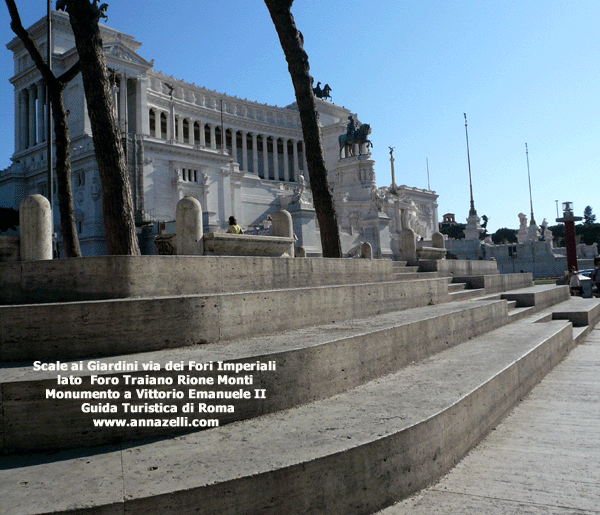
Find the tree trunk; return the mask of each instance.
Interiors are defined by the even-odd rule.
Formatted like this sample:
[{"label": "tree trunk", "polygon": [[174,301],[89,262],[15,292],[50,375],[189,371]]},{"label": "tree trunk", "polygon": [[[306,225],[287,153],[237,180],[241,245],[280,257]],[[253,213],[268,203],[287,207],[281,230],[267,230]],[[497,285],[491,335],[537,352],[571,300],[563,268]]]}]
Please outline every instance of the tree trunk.
[{"label": "tree trunk", "polygon": [[64,248],[67,257],[82,257],[78,239],[74,211],[72,183],[69,128],[68,127],[66,110],[64,105],[63,96],[64,85],[59,88],[55,86],[50,89],[52,112],[53,117],[56,149],[56,162],[57,190]]},{"label": "tree trunk", "polygon": [[342,257],[339,229],[331,191],[328,184],[326,167],[319,124],[319,117],[316,107],[316,103],[312,88],[313,80],[309,72],[309,65],[308,56],[303,48],[303,38],[296,26],[291,10],[293,0],[265,0],[280,40],[287,62],[294,88],[302,125],[306,154],[306,158],[314,204],[320,229],[323,252],[323,256],[337,258]]},{"label": "tree trunk", "polygon": [[[5,0],[11,17],[11,27],[15,34],[20,38],[43,77],[51,100],[52,114],[54,122],[56,153],[56,171],[58,191],[58,200],[61,223],[64,250],[67,257],[82,257],[76,229],[71,181],[70,140],[67,118],[62,95],[66,84],[78,73],[78,64],[73,67],[57,79],[41,55],[35,42],[23,26],[14,0]],[[53,141],[48,141],[47,146],[51,145]]]},{"label": "tree trunk", "polygon": [[131,190],[120,133],[112,102],[106,62],[98,24],[100,15],[98,8],[87,0],[67,0],[66,7],[74,34],[80,61],[85,93],[93,136],[93,140],[102,186],[104,223],[108,252],[112,255],[140,255],[136,232]]}]

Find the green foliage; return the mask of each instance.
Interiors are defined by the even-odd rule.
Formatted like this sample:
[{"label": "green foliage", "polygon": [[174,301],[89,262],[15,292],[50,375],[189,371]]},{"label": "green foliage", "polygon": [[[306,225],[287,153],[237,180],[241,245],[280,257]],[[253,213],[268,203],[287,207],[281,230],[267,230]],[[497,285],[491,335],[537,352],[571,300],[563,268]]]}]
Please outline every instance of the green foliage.
[{"label": "green foliage", "polygon": [[590,246],[594,243],[600,243],[600,224],[595,223],[591,223],[587,224],[585,223],[576,226],[576,235],[580,235],[580,242]]},{"label": "green foliage", "polygon": [[514,229],[504,228],[500,228],[492,235],[492,239],[493,243],[497,244],[501,244],[516,243],[518,242],[517,236],[518,230]]},{"label": "green foliage", "polygon": [[564,228],[564,224],[557,224],[559,225],[549,226],[548,229],[552,232],[553,238],[564,238],[565,234]]},{"label": "green foliage", "polygon": [[[600,224],[594,223],[585,224],[585,221],[584,223],[576,225],[575,229],[579,242],[587,245],[591,245],[596,242],[600,244]],[[565,235],[564,228],[564,224],[554,225],[548,228],[551,230],[555,242],[559,247],[565,245],[564,240]]]},{"label": "green foliage", "polygon": [[583,225],[588,226],[595,224],[596,218],[596,214],[595,216],[592,212],[592,208],[591,206],[587,206],[584,210],[583,216],[584,218]]},{"label": "green foliage", "polygon": [[465,237],[464,229],[466,228],[466,224],[460,224],[456,223],[458,224],[454,224],[442,227],[439,229],[441,233],[446,235],[450,238],[458,240],[460,239],[464,239]]},{"label": "green foliage", "polygon": [[564,224],[560,224],[556,225],[547,227],[551,232],[556,246],[560,247],[564,247],[564,241],[565,235]]}]

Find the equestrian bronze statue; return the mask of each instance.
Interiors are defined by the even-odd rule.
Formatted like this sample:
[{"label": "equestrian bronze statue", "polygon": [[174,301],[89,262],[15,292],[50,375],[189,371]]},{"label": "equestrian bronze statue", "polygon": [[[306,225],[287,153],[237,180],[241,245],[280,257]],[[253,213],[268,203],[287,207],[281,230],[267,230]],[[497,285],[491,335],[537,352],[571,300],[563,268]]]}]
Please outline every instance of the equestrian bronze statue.
[{"label": "equestrian bronze statue", "polygon": [[366,146],[367,153],[373,146],[372,142],[368,139],[368,135],[372,132],[369,124],[363,124],[358,127],[357,128],[352,116],[349,116],[349,121],[347,129],[347,133],[339,136],[340,154],[340,158],[342,158],[342,150],[345,150],[345,156],[347,157],[354,156],[354,145],[358,143],[359,155],[362,154],[363,143]]}]

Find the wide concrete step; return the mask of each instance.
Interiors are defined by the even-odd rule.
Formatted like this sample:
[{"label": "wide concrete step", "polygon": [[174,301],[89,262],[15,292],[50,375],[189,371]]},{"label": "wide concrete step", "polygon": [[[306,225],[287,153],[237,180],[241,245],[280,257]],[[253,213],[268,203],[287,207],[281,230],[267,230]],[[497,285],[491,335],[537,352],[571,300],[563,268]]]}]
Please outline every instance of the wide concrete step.
[{"label": "wide concrete step", "polygon": [[449,297],[451,301],[465,300],[470,299],[475,299],[484,296],[486,293],[484,289],[462,289],[462,288],[455,291],[450,292]]},{"label": "wide concrete step", "polygon": [[566,301],[554,306],[551,308],[553,320],[567,320],[571,321],[574,327],[593,327],[600,319],[600,299],[595,298],[589,299],[584,299],[580,297],[572,297]]},{"label": "wide concrete step", "polygon": [[341,394],[300,407],[201,432],[135,446],[111,447],[0,459],[0,495],[3,505],[20,514],[152,513],[185,515],[194,513],[219,514],[370,514],[421,488],[449,470],[466,453],[562,358],[573,344],[572,324],[564,320],[539,323],[520,321],[472,339],[401,370]]},{"label": "wide concrete step", "polygon": [[369,316],[448,301],[448,281],[444,278],[410,281],[396,281],[216,294],[137,298],[60,303],[0,306],[0,361],[19,361],[41,359],[79,359],[89,357],[119,355],[208,343],[258,335]]},{"label": "wide concrete step", "polygon": [[590,329],[600,320],[600,299],[584,299],[580,297],[568,297],[567,300],[553,305],[540,310],[536,310],[535,314],[532,320],[538,322],[546,322],[552,320],[569,320],[573,325],[575,329],[582,328]]},{"label": "wide concrete step", "polygon": [[515,307],[509,310],[508,315],[510,321],[513,322],[522,319],[535,313],[535,307],[525,307],[519,308]]},{"label": "wide concrete step", "polygon": [[466,288],[466,284],[464,283],[451,283],[448,285],[448,289],[449,293],[452,293],[465,290]]},{"label": "wide concrete step", "polygon": [[463,276],[456,274],[451,277],[454,282],[466,283],[468,289],[485,289],[487,293],[494,293],[526,288],[533,286],[532,275],[527,273],[497,274],[499,273],[489,274],[469,275]]},{"label": "wide concrete step", "polygon": [[405,280],[426,279],[430,279],[440,277],[436,272],[405,272],[401,273],[394,273],[394,280]]},{"label": "wide concrete step", "polygon": [[418,266],[409,266],[403,265],[401,266],[396,263],[393,263],[392,266],[393,272],[396,274],[409,274],[418,272],[419,268]]},{"label": "wide concrete step", "polygon": [[[2,453],[28,452],[60,448],[100,445],[152,436],[167,436],[177,432],[172,428],[94,427],[92,420],[96,414],[82,411],[82,405],[115,404],[119,412],[100,414],[103,418],[113,420],[126,416],[124,404],[166,403],[182,415],[185,404],[204,402],[207,409],[225,402],[233,407],[231,412],[217,414],[221,425],[286,409],[335,395],[402,368],[472,338],[502,326],[508,322],[506,300],[494,300],[479,303],[467,302],[445,303],[333,324],[284,332],[276,335],[177,349],[82,361],[81,370],[58,372],[36,371],[31,365],[0,368],[0,390],[2,397],[1,426],[5,428],[1,443]],[[247,398],[233,398],[227,401],[196,398],[200,389],[204,392],[228,392],[235,396],[242,390],[248,392]],[[70,393],[83,391],[117,395],[119,400],[66,398]],[[242,370],[237,373],[221,369],[220,362],[229,365],[262,363],[267,370]],[[180,398],[159,399],[175,390],[183,394]],[[198,378],[208,379],[214,384],[189,384]],[[256,400],[255,391],[266,390],[266,399]],[[211,364],[209,370],[197,370],[197,364]],[[169,362],[182,366],[177,370],[167,370]],[[128,418],[146,418],[147,414],[127,414]],[[67,384],[58,384],[57,377],[60,373]],[[178,432],[190,432],[192,428],[180,427]],[[154,382],[159,379],[167,384],[137,384]],[[127,392],[133,392],[133,399],[126,399]],[[122,370],[126,365],[137,370]]]},{"label": "wide concrete step", "polygon": [[537,285],[526,288],[513,290],[501,294],[501,298],[508,300],[512,300],[516,301],[518,307],[524,307],[535,306],[538,311],[558,303],[568,300],[570,297],[568,286],[542,285]]},{"label": "wide concrete step", "polygon": [[98,300],[125,298],[163,297],[285,289],[300,287],[367,283],[393,280],[392,261],[386,260],[303,258],[293,259],[260,257],[190,256],[102,256],[75,260],[55,260],[8,263],[0,263],[0,304],[20,304]]}]

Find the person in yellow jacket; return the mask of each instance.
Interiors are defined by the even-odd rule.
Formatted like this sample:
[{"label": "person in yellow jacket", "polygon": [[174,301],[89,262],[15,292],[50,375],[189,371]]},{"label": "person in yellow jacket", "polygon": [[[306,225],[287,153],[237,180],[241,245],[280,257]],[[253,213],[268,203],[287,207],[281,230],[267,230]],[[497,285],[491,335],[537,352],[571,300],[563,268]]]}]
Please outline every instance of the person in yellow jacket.
[{"label": "person in yellow jacket", "polygon": [[231,216],[229,218],[229,226],[226,232],[226,233],[233,234],[243,234],[243,232],[242,228],[238,225],[236,220],[235,217]]}]

